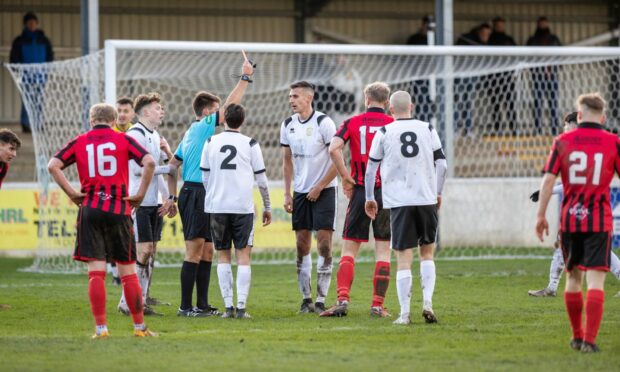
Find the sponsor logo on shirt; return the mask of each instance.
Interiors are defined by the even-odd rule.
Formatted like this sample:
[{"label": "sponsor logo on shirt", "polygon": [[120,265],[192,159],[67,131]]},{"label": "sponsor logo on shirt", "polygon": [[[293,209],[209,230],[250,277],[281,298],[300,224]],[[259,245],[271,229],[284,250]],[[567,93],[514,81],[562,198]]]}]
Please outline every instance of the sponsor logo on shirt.
[{"label": "sponsor logo on shirt", "polygon": [[569,209],[569,214],[573,216],[575,216],[576,219],[580,221],[588,217],[589,213],[588,209],[580,203],[579,203],[574,206],[570,208]]},{"label": "sponsor logo on shirt", "polygon": [[306,129],[306,136],[308,136],[309,137],[313,135],[313,127],[309,127],[307,128]]},{"label": "sponsor logo on shirt", "polygon": [[98,195],[101,200],[108,200],[112,198],[112,195],[107,194],[103,192],[99,192]]}]

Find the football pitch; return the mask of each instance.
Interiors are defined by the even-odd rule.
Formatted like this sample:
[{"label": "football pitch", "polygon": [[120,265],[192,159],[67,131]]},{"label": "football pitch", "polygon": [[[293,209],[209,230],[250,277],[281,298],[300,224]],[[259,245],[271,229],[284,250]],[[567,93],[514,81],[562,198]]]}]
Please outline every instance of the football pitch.
[{"label": "football pitch", "polygon": [[[605,312],[598,340],[602,353],[583,355],[569,349],[570,332],[561,292],[557,298],[533,298],[527,296],[527,290],[542,288],[547,282],[549,260],[494,260],[438,261],[434,308],[440,324],[425,325],[421,315],[421,293],[417,276],[420,267],[414,262],[414,291],[412,297],[412,326],[394,326],[391,319],[370,318],[368,311],[372,290],[372,264],[357,264],[349,316],[342,318],[319,318],[314,314],[297,314],[300,302],[294,265],[253,266],[248,311],[254,319],[182,318],[176,316],[179,299],[179,269],[159,268],[155,270],[152,294],[159,299],[172,302],[172,306],[157,306],[166,316],[145,318],[149,327],[160,333],[160,338],[138,339],[132,336],[130,319],[115,312],[120,289],[111,285],[111,277],[107,276],[109,340],[90,340],[94,328],[87,297],[87,277],[83,275],[38,274],[18,272],[17,268],[30,266],[30,260],[1,258],[0,263],[0,303],[11,305],[9,309],[0,309],[0,369],[4,371],[21,370],[90,370],[101,371],[124,370],[350,370],[504,370],[561,371],[582,369],[603,371],[618,368],[620,344],[620,298],[613,297],[620,289],[620,283],[610,274],[607,280]],[[395,316],[399,308],[395,290],[394,267],[386,304]],[[221,297],[214,272],[210,290],[210,302],[221,308]],[[335,279],[334,275],[328,303],[334,300]]]}]

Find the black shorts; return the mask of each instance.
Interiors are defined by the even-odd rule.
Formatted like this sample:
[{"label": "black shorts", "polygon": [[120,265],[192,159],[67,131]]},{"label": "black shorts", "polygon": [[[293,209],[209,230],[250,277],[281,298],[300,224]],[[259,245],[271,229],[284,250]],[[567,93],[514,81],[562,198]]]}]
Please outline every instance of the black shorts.
[{"label": "black shorts", "polygon": [[294,192],[293,199],[292,225],[292,229],[296,231],[301,230],[310,230],[314,231],[323,230],[335,230],[336,216],[336,187],[330,187],[322,190],[319,197],[315,202],[310,202],[307,198],[307,193],[300,193]]},{"label": "black shorts", "polygon": [[609,271],[611,256],[611,252],[612,232],[567,233],[563,232],[561,235],[561,245],[565,263],[566,270],[569,271],[576,267],[581,270],[592,270]]},{"label": "black shorts", "polygon": [[178,205],[183,228],[183,233],[185,241],[201,238],[208,242],[212,242],[210,230],[210,219],[209,214],[204,212],[205,204],[205,191],[203,183],[185,182],[182,188],[179,196]]},{"label": "black shorts", "polygon": [[161,240],[161,237],[163,225],[163,217],[158,214],[159,206],[153,206],[143,207],[141,206],[135,210],[134,222],[134,226],[136,233],[136,240],[138,243],[153,242],[157,242]]},{"label": "black shorts", "polygon": [[392,236],[391,245],[393,250],[402,250],[416,247],[420,245],[435,243],[438,223],[437,205],[432,205],[416,206],[407,206],[390,209],[390,215]]},{"label": "black shorts", "polygon": [[378,205],[379,210],[373,222],[365,213],[365,190],[364,186],[355,185],[353,191],[347,210],[344,225],[343,234],[342,236],[344,240],[349,240],[359,242],[367,242],[369,239],[369,233],[371,222],[372,221],[373,236],[375,240],[384,241],[389,241],[391,237],[390,230],[390,211],[383,208],[381,188],[375,188],[375,199]]},{"label": "black shorts", "polygon": [[79,208],[77,223],[77,236],[73,259],[80,261],[93,261],[95,260],[117,262],[123,264],[131,264],[135,262],[136,258],[136,244],[133,231],[132,221],[130,216],[101,211],[101,210],[83,206]]},{"label": "black shorts", "polygon": [[210,220],[211,232],[215,249],[218,250],[230,250],[233,242],[236,249],[242,249],[253,244],[254,222],[254,214],[228,214],[212,213]]}]

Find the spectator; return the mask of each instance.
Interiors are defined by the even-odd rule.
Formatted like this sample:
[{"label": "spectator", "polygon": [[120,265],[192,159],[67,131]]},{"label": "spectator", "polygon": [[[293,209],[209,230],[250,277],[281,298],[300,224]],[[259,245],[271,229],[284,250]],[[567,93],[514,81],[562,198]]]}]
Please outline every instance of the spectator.
[{"label": "spectator", "polygon": [[[493,110],[493,116],[492,120],[496,135],[502,132],[509,132],[516,135],[516,112],[514,109],[514,99],[515,85],[511,72],[502,72],[497,74],[493,74],[489,77],[486,89],[490,95],[490,99]],[[492,32],[489,38],[488,44],[492,46],[516,46],[516,43],[512,37],[505,32],[505,19],[497,15],[492,21]],[[506,121],[502,120],[502,108],[505,108],[506,114]]]},{"label": "spectator", "polygon": [[[40,63],[53,61],[53,49],[50,41],[45,35],[43,31],[39,29],[39,22],[37,16],[32,12],[27,12],[23,18],[23,23],[24,27],[21,35],[14,39],[10,53],[10,63]],[[28,115],[22,101],[21,114],[21,123],[23,131],[27,133],[31,131],[31,127]],[[36,84],[40,90],[44,82],[44,77],[40,75],[23,76],[32,84]]]},{"label": "spectator", "polygon": [[[548,102],[551,119],[550,124],[551,134],[555,135],[558,121],[559,123],[558,108],[558,93],[559,89],[558,76],[558,70],[557,66],[550,66],[546,67],[541,67],[532,69],[534,101],[534,122],[537,133],[543,133],[542,115],[544,102]],[[537,21],[537,27],[535,33],[527,41],[527,46],[561,46],[560,39],[550,31],[549,20],[544,16],[540,16]]]},{"label": "spectator", "polygon": [[[478,77],[466,77],[462,78],[456,78],[454,88],[455,96],[454,101],[455,105],[454,114],[454,118],[455,128],[463,130],[464,134],[468,135],[472,135],[472,119],[473,115],[472,108],[472,103],[476,96],[480,83]],[[491,29],[490,25],[486,23],[482,23],[465,34],[462,34],[457,40],[456,45],[467,46],[483,46],[487,45],[491,33]]]},{"label": "spectator", "polygon": [[407,41],[407,45],[428,45],[428,40],[427,36],[428,34],[429,26],[431,19],[429,15],[422,17],[420,27],[417,33],[413,34],[409,37]]}]

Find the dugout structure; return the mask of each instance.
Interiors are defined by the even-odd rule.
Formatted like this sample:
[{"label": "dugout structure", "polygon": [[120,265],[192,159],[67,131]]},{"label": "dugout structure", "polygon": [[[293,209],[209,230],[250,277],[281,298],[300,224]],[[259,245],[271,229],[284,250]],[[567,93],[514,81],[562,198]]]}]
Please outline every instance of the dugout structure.
[{"label": "dugout structure", "polygon": [[[254,81],[248,88],[242,103],[249,110],[243,132],[261,142],[271,186],[276,227],[257,231],[256,262],[292,262],[294,258],[293,234],[280,204],[282,174],[279,135],[281,122],[292,114],[288,104],[289,83],[306,79],[316,85],[315,108],[331,116],[338,126],[348,117],[364,111],[362,89],[367,83],[384,80],[394,90],[408,90],[416,102],[415,118],[429,122],[437,128],[446,152],[449,171],[440,218],[441,257],[454,259],[492,257],[546,257],[551,253],[536,241],[533,231],[536,205],[528,201],[528,195],[538,187],[539,175],[553,137],[561,131],[563,114],[572,110],[577,96],[585,92],[600,91],[609,103],[607,128],[616,129],[620,106],[620,50],[616,48],[570,47],[474,47],[240,43],[107,40],[103,51],[76,59],[36,65],[7,65],[22,95],[33,124],[39,184],[42,196],[54,189],[46,170],[47,161],[68,139],[87,129],[87,114],[90,104],[103,101],[113,104],[118,96],[157,91],[163,96],[166,117],[159,131],[175,149],[192,119],[191,101],[197,91],[204,90],[217,94],[224,99],[236,83],[242,60],[242,48],[257,64]],[[73,245],[70,236],[63,239],[41,236],[35,265],[37,270],[65,271],[73,268],[69,258]],[[161,263],[180,264],[183,247],[181,239],[168,249],[160,249]],[[346,210],[346,200],[341,195],[338,214],[340,227]],[[40,220],[46,220],[53,211],[40,208]],[[341,227],[334,233],[336,248],[340,243]],[[553,223],[558,212],[550,211],[548,218]],[[68,175],[77,183],[77,174],[72,170]]]}]

